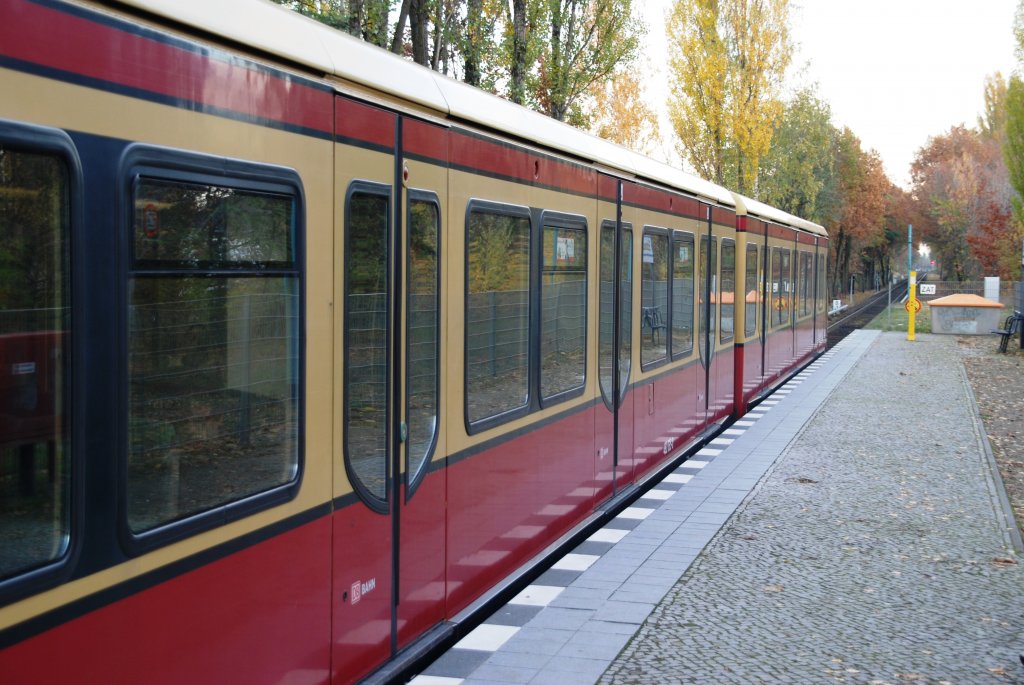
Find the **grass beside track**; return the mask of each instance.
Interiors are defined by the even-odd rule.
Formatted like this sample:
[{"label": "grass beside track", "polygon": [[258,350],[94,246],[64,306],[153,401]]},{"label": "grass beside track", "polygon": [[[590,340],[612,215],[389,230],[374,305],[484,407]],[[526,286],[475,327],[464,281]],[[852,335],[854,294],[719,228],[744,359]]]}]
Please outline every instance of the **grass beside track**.
[{"label": "grass beside track", "polygon": [[[908,323],[908,315],[903,303],[895,302],[888,309],[883,311],[864,328],[868,329],[886,331],[907,331]],[[915,333],[931,333],[931,316],[928,305],[924,305],[915,318]]]}]

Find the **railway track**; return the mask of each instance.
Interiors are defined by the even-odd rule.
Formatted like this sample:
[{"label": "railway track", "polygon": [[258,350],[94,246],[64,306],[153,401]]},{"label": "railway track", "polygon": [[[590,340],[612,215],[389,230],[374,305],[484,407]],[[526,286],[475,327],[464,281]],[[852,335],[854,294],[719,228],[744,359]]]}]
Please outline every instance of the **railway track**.
[{"label": "railway track", "polygon": [[[888,306],[888,291],[883,291],[860,303],[856,308],[849,311],[843,312],[841,316],[827,326],[827,349],[831,348],[852,332],[864,327]],[[908,287],[906,280],[894,285],[892,291],[892,301],[899,302],[906,296]]]}]

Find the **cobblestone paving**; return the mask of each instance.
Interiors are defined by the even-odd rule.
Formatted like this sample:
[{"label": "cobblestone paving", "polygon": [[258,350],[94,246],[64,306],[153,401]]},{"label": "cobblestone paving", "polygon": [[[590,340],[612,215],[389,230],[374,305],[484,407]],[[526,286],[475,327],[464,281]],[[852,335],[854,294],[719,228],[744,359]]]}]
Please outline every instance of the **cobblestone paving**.
[{"label": "cobblestone paving", "polygon": [[[976,430],[962,366],[952,337],[922,336],[912,345],[901,334],[883,334],[752,494],[636,634],[599,682],[606,683],[1024,683],[1018,654],[1024,651],[1024,573],[999,525],[1002,516]],[[901,431],[914,431],[916,451],[907,455],[901,448]],[[935,439],[933,428],[952,438]],[[862,395],[864,388],[876,389],[872,397]],[[835,444],[857,447],[837,451]]]}]

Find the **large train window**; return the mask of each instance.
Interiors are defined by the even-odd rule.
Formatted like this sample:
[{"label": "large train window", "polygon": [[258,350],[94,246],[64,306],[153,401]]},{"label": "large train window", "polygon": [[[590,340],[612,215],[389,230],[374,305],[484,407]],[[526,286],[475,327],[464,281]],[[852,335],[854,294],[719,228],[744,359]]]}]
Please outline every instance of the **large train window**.
[{"label": "large train window", "polygon": [[62,132],[0,122],[0,541],[0,590],[9,578],[13,590],[67,557],[71,536],[71,451],[69,442],[70,312],[69,254],[72,190],[78,187],[78,164],[70,140]]},{"label": "large train window", "polygon": [[646,368],[666,360],[668,344],[668,315],[669,293],[668,249],[669,235],[667,230],[658,228],[645,227],[643,234],[643,242],[641,284],[641,367]]},{"label": "large train window", "polygon": [[811,264],[812,256],[809,252],[800,251],[799,255],[800,261],[800,315],[805,316],[811,314],[812,278],[812,268]]},{"label": "large train window", "polygon": [[291,171],[214,158],[142,148],[127,156],[129,256],[127,300],[127,453],[125,511],[127,525],[136,543],[144,546],[179,535],[183,527],[153,531],[180,520],[188,530],[210,527],[290,497],[294,493],[300,467],[301,233],[302,210],[300,181]]},{"label": "large train window", "polygon": [[540,345],[540,384],[541,402],[563,399],[582,393],[585,384],[587,315],[587,228],[585,218],[545,212],[542,219],[542,260],[540,286],[541,314]]},{"label": "large train window", "polygon": [[531,221],[528,208],[474,200],[467,211],[466,248],[467,252],[465,322],[465,411],[468,431],[476,432],[506,419],[525,414],[529,405],[530,283]]},{"label": "large train window", "polygon": [[735,241],[723,238],[721,246],[721,275],[719,287],[719,298],[720,304],[719,311],[720,323],[719,330],[720,342],[725,343],[731,341],[734,335],[735,289],[736,257]]},{"label": "large train window", "polygon": [[744,335],[748,338],[754,336],[757,330],[757,317],[760,308],[757,306],[759,301],[760,285],[758,278],[758,246],[748,244],[746,248],[746,258],[744,288],[745,292],[744,299],[745,304],[744,321]]},{"label": "large train window", "polygon": [[387,499],[388,460],[387,455],[389,374],[388,339],[391,308],[390,268],[391,193],[388,185],[358,181],[349,187],[345,209],[345,274],[344,441],[345,462],[351,482],[370,506],[382,508]]},{"label": "large train window", "polygon": [[781,326],[787,322],[789,318],[788,310],[789,306],[788,294],[789,290],[789,250],[777,247],[772,250],[772,271],[771,292],[772,312],[771,317],[772,329]]},{"label": "large train window", "polygon": [[408,497],[426,472],[425,467],[436,443],[438,423],[440,351],[440,206],[436,196],[431,193],[410,190],[407,212],[408,239],[407,363],[407,414],[408,436],[406,475],[406,492]]},{"label": "large train window", "polygon": [[[616,290],[614,280],[614,264],[616,223],[606,220],[602,224],[600,250],[599,344],[599,372],[602,394],[607,407],[612,409],[613,383],[613,334],[614,294]],[[619,376],[620,400],[625,396],[630,375],[632,316],[632,227],[624,225],[621,235],[619,304],[620,310],[620,343]]]},{"label": "large train window", "polygon": [[699,334],[703,346],[706,334],[709,342],[714,345],[718,303],[717,260],[717,238],[705,235],[701,237],[699,259],[700,299]]},{"label": "large train window", "polygon": [[817,260],[818,275],[817,296],[817,311],[821,312],[825,311],[827,298],[826,287],[827,280],[825,267],[826,265],[826,259],[823,254],[819,254]]},{"label": "large train window", "polygon": [[694,239],[691,233],[674,232],[673,237],[673,244],[671,252],[672,268],[671,354],[675,359],[691,354],[693,349],[694,265]]}]

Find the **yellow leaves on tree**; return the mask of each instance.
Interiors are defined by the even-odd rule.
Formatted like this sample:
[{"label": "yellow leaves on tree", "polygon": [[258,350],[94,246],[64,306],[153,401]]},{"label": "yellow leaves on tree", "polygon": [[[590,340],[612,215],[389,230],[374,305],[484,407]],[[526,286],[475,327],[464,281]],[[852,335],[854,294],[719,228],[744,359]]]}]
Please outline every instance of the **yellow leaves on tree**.
[{"label": "yellow leaves on tree", "polygon": [[775,125],[783,110],[780,95],[784,76],[793,55],[788,24],[789,0],[675,0],[668,22],[671,73],[674,79],[669,107],[671,120],[680,140],[680,152],[701,175],[723,185],[733,186],[741,193],[754,194],[760,157],[768,151]]},{"label": "yellow leaves on tree", "polygon": [[635,70],[618,72],[609,82],[597,84],[592,92],[594,118],[591,124],[591,132],[600,137],[628,148],[642,154],[650,154],[658,139],[658,122],[656,114],[647,104],[642,85]]}]

